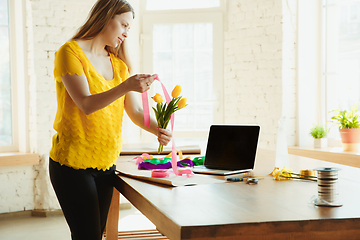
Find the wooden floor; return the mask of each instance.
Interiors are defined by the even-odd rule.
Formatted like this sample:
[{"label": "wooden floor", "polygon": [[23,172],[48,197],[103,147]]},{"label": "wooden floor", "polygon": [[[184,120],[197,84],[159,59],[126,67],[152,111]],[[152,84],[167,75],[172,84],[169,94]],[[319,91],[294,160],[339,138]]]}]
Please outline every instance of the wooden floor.
[{"label": "wooden floor", "polygon": [[[29,215],[27,216],[4,219],[0,219],[0,240],[71,240],[70,232],[64,217],[63,216],[37,217],[32,217]],[[154,225],[135,208],[133,207],[129,209],[120,210],[119,219],[119,226],[118,230],[122,233],[131,232],[140,232],[145,229],[149,229],[148,232],[154,231],[157,232]],[[144,238],[146,237],[139,238],[140,234],[136,234],[131,237],[118,239],[126,239],[137,240],[141,239],[145,240],[152,239],[167,239],[162,236],[158,236],[155,234],[149,235],[153,238]]]}]

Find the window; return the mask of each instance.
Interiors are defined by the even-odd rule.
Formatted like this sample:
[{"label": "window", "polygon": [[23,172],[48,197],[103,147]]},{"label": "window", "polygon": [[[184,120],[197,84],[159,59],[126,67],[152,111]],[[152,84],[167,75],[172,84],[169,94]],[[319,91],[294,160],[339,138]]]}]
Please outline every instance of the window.
[{"label": "window", "polygon": [[12,107],[11,109],[12,101],[11,97],[12,95],[11,91],[10,50],[10,42],[9,11],[8,0],[0,0],[0,56],[1,54],[0,63],[0,147],[11,146],[14,142],[13,134],[12,115]]},{"label": "window", "polygon": [[[332,115],[328,112],[337,109],[350,109],[352,105],[360,102],[360,1],[348,0],[323,0],[324,23],[323,28],[324,36],[323,45],[324,43],[323,60],[324,58],[323,74],[325,85],[325,107],[326,119],[329,121]],[[328,136],[331,138],[339,138],[337,129],[335,126]]]},{"label": "window", "polygon": [[[175,86],[177,83],[183,86],[182,96],[187,97],[189,105],[180,112],[177,112],[177,128],[183,130],[206,130],[213,121],[213,112],[211,99],[213,90],[213,85],[208,83],[213,83],[213,76],[212,72],[213,66],[212,32],[213,28],[211,23],[204,23],[186,24],[158,24],[153,26],[153,34],[154,38],[153,45],[153,69],[155,73],[159,73],[166,86]],[[156,92],[161,91],[158,85],[156,85]]]},{"label": "window", "polygon": [[28,131],[28,92],[27,93],[25,62],[27,58],[25,43],[26,36],[25,31],[25,10],[24,1],[20,0],[0,0],[0,89],[0,152],[29,152]]},{"label": "window", "polygon": [[[178,84],[182,86],[182,96],[187,98],[188,107],[176,112],[175,131],[175,137],[206,138],[210,124],[223,122],[222,102],[223,86],[223,44],[222,15],[219,1],[165,1],[158,1],[152,0],[147,2],[147,10],[162,9],[166,8],[173,9],[195,8],[202,7],[212,9],[209,13],[203,9],[199,12],[193,9],[187,10],[172,10],[151,12],[145,11],[143,18],[141,41],[143,49],[143,72],[158,73],[160,79],[171,93],[174,86]],[[149,93],[152,97],[157,92],[162,93],[160,85],[155,83]],[[202,4],[194,4],[202,2]]]}]

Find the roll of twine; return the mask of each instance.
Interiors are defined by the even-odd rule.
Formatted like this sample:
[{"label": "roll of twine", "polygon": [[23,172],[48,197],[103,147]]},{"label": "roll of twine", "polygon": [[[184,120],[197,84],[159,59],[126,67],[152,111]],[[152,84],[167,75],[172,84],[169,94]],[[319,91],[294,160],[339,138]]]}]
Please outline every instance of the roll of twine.
[{"label": "roll of twine", "polygon": [[307,170],[300,170],[300,175],[303,175],[299,177],[309,179],[311,179],[311,176],[315,177],[313,176],[315,176],[315,172],[314,170],[310,170],[306,169]]},{"label": "roll of twine", "polygon": [[343,206],[340,202],[339,196],[338,179],[338,171],[341,169],[333,168],[319,168],[314,170],[317,171],[318,185],[318,198],[316,202],[315,200],[315,205],[322,206]]}]

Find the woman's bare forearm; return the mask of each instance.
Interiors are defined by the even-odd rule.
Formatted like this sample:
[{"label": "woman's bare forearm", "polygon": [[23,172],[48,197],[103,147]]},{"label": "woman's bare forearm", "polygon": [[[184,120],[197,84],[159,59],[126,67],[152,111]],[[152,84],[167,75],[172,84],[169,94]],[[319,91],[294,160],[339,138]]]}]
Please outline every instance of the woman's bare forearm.
[{"label": "woman's bare forearm", "polygon": [[109,105],[113,102],[126,94],[131,91],[143,92],[148,90],[156,75],[151,76],[149,75],[135,75],[129,78],[117,86],[107,91],[95,94],[90,94],[89,86],[86,77],[83,75],[79,76],[75,75],[66,75],[61,78],[66,89],[70,96],[78,107],[87,115],[97,111]]},{"label": "woman's bare forearm", "polygon": [[85,114],[89,115],[90,114],[106,107],[115,101],[129,92],[128,86],[126,85],[126,81],[107,91],[101,93],[95,94],[90,95],[85,97],[82,103],[82,110]]}]

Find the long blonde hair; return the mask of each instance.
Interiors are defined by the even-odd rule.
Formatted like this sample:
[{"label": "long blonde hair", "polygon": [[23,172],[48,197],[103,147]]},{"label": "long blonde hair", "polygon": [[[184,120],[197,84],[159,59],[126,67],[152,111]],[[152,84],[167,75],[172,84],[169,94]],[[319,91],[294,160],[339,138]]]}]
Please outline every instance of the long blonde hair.
[{"label": "long blonde hair", "polygon": [[[117,15],[128,12],[132,12],[134,18],[135,16],[134,10],[131,5],[125,0],[98,0],[94,5],[91,10],[87,19],[83,26],[80,27],[75,35],[72,40],[82,39],[83,40],[88,40],[92,39],[98,35],[107,25],[111,19]],[[128,67],[130,73],[131,71],[131,65],[129,59],[128,53],[126,49],[126,40],[125,40],[115,48],[107,46],[105,48],[108,53],[112,53],[117,57],[124,61]]]}]

